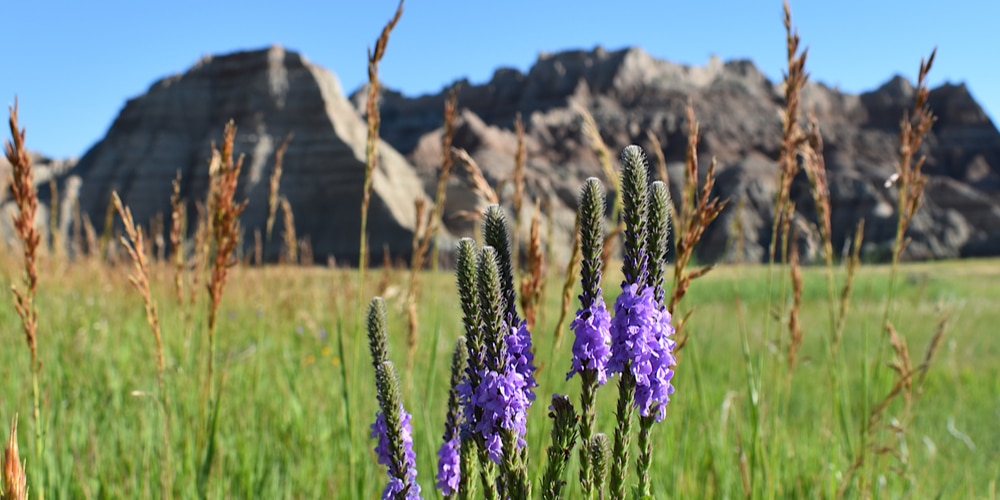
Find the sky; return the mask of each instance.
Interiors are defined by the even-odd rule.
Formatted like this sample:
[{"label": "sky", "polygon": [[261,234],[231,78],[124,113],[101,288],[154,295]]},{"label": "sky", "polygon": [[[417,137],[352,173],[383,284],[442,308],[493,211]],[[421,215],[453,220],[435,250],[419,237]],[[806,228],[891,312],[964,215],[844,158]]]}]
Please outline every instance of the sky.
[{"label": "sky", "polygon": [[[127,100],[141,95],[158,79],[186,71],[202,56],[280,44],[333,71],[349,93],[366,81],[366,52],[397,7],[396,0],[346,0],[269,2],[101,0],[79,1],[0,1],[1,24],[0,103],[11,105],[17,97],[29,148],[53,157],[80,156],[104,135]],[[436,92],[461,77],[480,84],[488,80],[498,66],[528,70],[540,53],[572,49],[641,47],[653,56],[682,64],[705,65],[713,54],[725,60],[750,58],[772,80],[780,79],[786,62],[780,0],[676,0],[615,2],[587,0],[509,0],[502,2],[458,0],[409,0],[379,69],[384,85],[412,96]],[[897,73],[914,80],[921,60],[937,46],[938,52],[930,80],[933,86],[946,82],[965,83],[995,123],[1000,114],[1000,35],[995,25],[1000,16],[1000,0],[837,0],[792,0],[793,20],[809,50],[807,69],[813,79],[853,93],[874,89]]]}]

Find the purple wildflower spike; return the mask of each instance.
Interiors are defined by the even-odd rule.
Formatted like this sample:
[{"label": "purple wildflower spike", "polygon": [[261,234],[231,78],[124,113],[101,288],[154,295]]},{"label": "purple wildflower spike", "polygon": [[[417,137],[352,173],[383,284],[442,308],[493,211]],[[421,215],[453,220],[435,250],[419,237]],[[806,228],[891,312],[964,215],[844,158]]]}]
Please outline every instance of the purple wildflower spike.
[{"label": "purple wildflower spike", "polygon": [[575,374],[581,373],[585,370],[593,370],[597,376],[596,380],[599,385],[603,385],[607,379],[607,364],[611,355],[611,349],[608,344],[611,340],[611,318],[603,299],[599,299],[577,312],[577,316],[570,325],[575,334],[573,349],[572,369],[567,375],[567,381]]},{"label": "purple wildflower spike", "polygon": [[652,411],[658,412],[657,421],[662,420],[669,397],[674,392],[670,381],[673,375],[671,367],[675,362],[672,352],[675,343],[669,338],[674,331],[670,321],[670,314],[655,300],[653,287],[646,286],[641,288],[634,284],[624,286],[615,304],[615,317],[611,320],[612,356],[607,369],[612,373],[620,373],[627,367],[636,380],[635,406],[642,416],[649,416]]},{"label": "purple wildflower spike", "polygon": [[396,464],[393,458],[393,452],[385,417],[382,412],[378,412],[375,422],[371,426],[371,438],[378,438],[375,450],[378,456],[378,463],[387,467],[389,475],[389,480],[381,498],[385,500],[395,499],[398,494],[406,489],[405,498],[409,500],[420,499],[420,487],[416,480],[417,473],[415,464],[416,456],[413,447],[411,420],[411,415],[400,406],[401,421],[400,436],[404,450],[404,464],[405,470],[398,470],[399,464]]},{"label": "purple wildflower spike", "polygon": [[445,496],[453,494],[458,490],[461,477],[459,447],[460,449],[460,439],[456,434],[456,437],[444,443],[438,452],[438,470],[436,486],[441,492]]}]

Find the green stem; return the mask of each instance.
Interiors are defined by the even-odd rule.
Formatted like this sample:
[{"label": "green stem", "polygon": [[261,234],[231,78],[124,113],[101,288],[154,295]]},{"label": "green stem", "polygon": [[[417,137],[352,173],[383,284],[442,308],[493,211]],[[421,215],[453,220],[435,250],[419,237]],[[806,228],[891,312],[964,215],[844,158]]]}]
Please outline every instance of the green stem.
[{"label": "green stem", "polygon": [[[44,453],[43,442],[43,425],[41,419],[39,382],[41,366],[37,359],[37,355],[33,351],[32,368],[33,417],[35,425],[34,427],[35,441],[36,463],[40,465],[36,469],[36,476],[42,476],[37,472],[46,470],[43,458]],[[44,499],[44,477],[39,477],[34,482],[38,499]]]},{"label": "green stem", "polygon": [[457,496],[458,500],[467,500],[471,498],[475,498],[474,491],[474,483],[472,479],[472,475],[475,468],[475,465],[473,453],[475,445],[472,439],[461,439],[460,444],[460,471],[459,486]]},{"label": "green stem", "polygon": [[581,417],[579,427],[581,444],[579,453],[580,465],[579,477],[583,493],[586,498],[591,498],[593,485],[591,474],[592,464],[589,444],[593,433],[593,424],[596,414],[594,407],[594,401],[597,387],[596,382],[596,372],[592,370],[586,370],[581,373]]},{"label": "green stem", "polygon": [[651,498],[651,487],[649,473],[652,461],[652,442],[650,438],[653,425],[655,422],[655,413],[651,408],[649,416],[640,416],[639,449],[639,455],[637,459],[637,470],[639,478],[639,498]]},{"label": "green stem", "polygon": [[347,364],[347,359],[345,355],[343,329],[343,325],[341,320],[338,316],[336,325],[337,331],[337,337],[338,355],[341,361],[340,365],[341,385],[341,396],[343,417],[347,431],[348,467],[348,481],[352,488],[355,488],[354,493],[358,495],[357,484],[355,477],[354,433],[351,416],[351,399],[348,381]]},{"label": "green stem", "polygon": [[521,450],[517,449],[517,437],[514,430],[503,429],[501,433],[503,442],[504,454],[500,465],[506,497],[516,499],[530,499],[530,484],[528,480],[526,468]]},{"label": "green stem", "polygon": [[636,382],[630,370],[630,362],[626,364],[619,382],[619,396],[616,413],[617,423],[614,439],[610,489],[612,499],[621,500],[625,499],[625,478],[629,452],[629,445],[631,429],[631,421],[634,411],[633,404]]}]

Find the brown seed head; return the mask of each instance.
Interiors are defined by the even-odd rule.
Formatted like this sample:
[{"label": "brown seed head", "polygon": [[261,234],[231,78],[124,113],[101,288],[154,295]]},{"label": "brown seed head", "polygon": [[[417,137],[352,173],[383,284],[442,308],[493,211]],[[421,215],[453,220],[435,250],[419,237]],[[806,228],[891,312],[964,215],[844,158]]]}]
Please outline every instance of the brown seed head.
[{"label": "brown seed head", "polygon": [[25,500],[27,497],[27,483],[23,465],[20,460],[17,441],[17,419],[16,416],[12,422],[9,440],[5,449],[3,465],[3,481],[2,498],[12,500]]}]

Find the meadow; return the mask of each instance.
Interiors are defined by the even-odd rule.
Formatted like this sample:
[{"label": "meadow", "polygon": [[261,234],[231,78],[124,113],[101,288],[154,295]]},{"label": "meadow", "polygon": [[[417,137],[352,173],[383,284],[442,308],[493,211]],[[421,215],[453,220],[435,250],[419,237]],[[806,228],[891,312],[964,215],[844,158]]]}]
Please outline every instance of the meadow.
[{"label": "meadow", "polygon": [[[642,450],[652,450],[647,496],[663,498],[995,498],[1000,468],[1000,343],[994,335],[1000,320],[1000,260],[902,263],[907,226],[922,202],[921,141],[934,122],[925,81],[935,55],[921,63],[913,112],[902,117],[897,175],[897,232],[888,264],[862,262],[860,227],[844,256],[835,255],[830,237],[830,203],[818,123],[803,123],[797,100],[806,80],[805,59],[785,5],[788,65],[784,86],[786,106],[768,264],[695,267],[692,259],[701,236],[729,200],[712,199],[715,167],[698,172],[698,124],[689,105],[687,159],[680,200],[670,201],[662,153],[651,168],[638,147],[623,153],[620,176],[587,111],[582,109],[584,135],[602,163],[604,178],[616,194],[607,222],[602,190],[578,218],[578,244],[569,265],[552,263],[535,221],[522,263],[510,266],[506,222],[500,240],[483,231],[493,249],[479,251],[477,266],[514,274],[502,291],[476,273],[478,293],[496,293],[500,304],[481,307],[472,326],[462,324],[465,299],[457,290],[454,269],[436,267],[439,248],[431,250],[451,163],[462,162],[482,198],[522,212],[525,161],[522,124],[511,200],[500,200],[465,153],[450,148],[455,98],[446,103],[438,191],[430,209],[419,199],[410,265],[351,269],[261,263],[239,223],[245,204],[236,197],[242,162],[232,151],[237,128],[231,122],[211,160],[209,189],[198,218],[187,218],[176,182],[169,226],[149,242],[115,193],[100,240],[88,220],[72,241],[44,238],[36,226],[37,193],[16,106],[11,109],[10,163],[17,240],[0,252],[2,284],[13,289],[14,307],[0,307],[0,420],[19,422],[5,449],[2,498],[376,498],[388,483],[370,428],[389,398],[376,381],[369,301],[381,296],[387,307],[387,355],[397,371],[403,409],[412,414],[412,444],[423,497],[439,498],[434,479],[449,400],[450,367],[457,339],[474,331],[500,339],[499,309],[517,307],[503,294],[519,284],[520,312],[532,322],[537,401],[528,409],[525,453],[511,460],[527,465],[526,479],[501,466],[496,482],[513,498],[520,478],[531,482],[536,497],[557,498],[542,475],[545,465],[565,459],[563,498],[584,498],[576,449],[546,451],[553,425],[547,406],[552,393],[581,400],[581,383],[568,378],[575,334],[569,326],[588,269],[607,268],[600,283],[609,306],[624,280],[657,290],[656,307],[672,312],[674,375],[664,421],[652,425],[650,446],[630,442],[628,489],[642,470]],[[823,246],[820,264],[803,266],[789,224],[796,210],[788,193],[800,170],[808,177]],[[359,255],[369,256],[365,228],[378,139],[378,67],[402,4],[369,53],[368,145]],[[610,435],[623,421],[649,423],[650,415],[616,417],[616,381],[597,389],[595,430]],[[270,214],[276,215],[281,174],[280,155],[271,176]],[[286,262],[302,260],[294,233],[283,234]],[[648,252],[649,278],[635,271],[642,251]],[[482,463],[484,436],[469,431]],[[493,215],[506,213],[493,206],[480,219],[488,229]],[[617,379],[637,384],[629,363]],[[634,230],[649,218],[648,239]],[[631,396],[620,399],[617,411],[631,406]],[[625,498],[625,486],[610,497]]]},{"label": "meadow", "polygon": [[[367,432],[377,408],[372,370],[357,304],[356,273],[347,270],[274,267],[235,269],[219,322],[219,351],[225,377],[219,420],[217,464],[210,497],[273,498],[374,498],[385,484]],[[692,337],[680,358],[667,417],[655,431],[654,490],[664,497],[743,497],[742,472],[752,435],[741,331],[765,367],[760,394],[768,497],[832,497],[857,451],[842,440],[821,336],[826,318],[825,276],[821,268],[806,269],[802,308],[806,331],[799,368],[787,383],[781,326],[767,316],[767,266],[719,267],[691,287],[685,305],[695,309],[688,324]],[[46,492],[52,498],[145,498],[158,496],[162,418],[157,403],[155,350],[140,299],[126,281],[129,266],[81,265],[53,262],[41,267],[39,297],[39,357],[44,360],[43,411],[48,451],[44,460]],[[893,316],[913,349],[921,353],[943,313],[950,318],[945,340],[902,438],[907,444],[903,477],[887,469],[896,460],[883,455],[875,494],[892,497],[905,491],[912,497],[981,498],[994,496],[1000,469],[1000,344],[994,335],[1000,320],[1000,262],[987,260],[902,265]],[[405,404],[413,414],[420,483],[430,498],[444,412],[451,347],[462,331],[453,276],[445,271],[424,274],[428,293],[420,304],[422,328],[413,369],[404,369],[406,320],[402,293],[409,273],[396,269],[380,287],[381,271],[374,271],[364,297],[382,291],[390,306],[390,355],[401,369]],[[158,266],[153,274],[167,360],[177,498],[192,497],[205,439],[200,391],[205,343],[200,312],[186,328],[187,300],[177,303],[168,266]],[[842,365],[850,405],[847,424],[855,434],[863,419],[861,371],[873,364],[889,271],[883,266],[864,266],[856,278],[853,312],[846,324]],[[568,328],[557,348],[553,329],[560,304],[556,287],[551,287],[534,337],[540,370],[537,402],[531,408],[528,429],[532,463],[540,466],[550,427],[544,398],[553,392],[577,396],[579,383],[566,381],[572,341]],[[0,350],[0,412],[6,419],[19,410],[28,475],[40,468],[29,448],[29,359],[21,345],[19,318],[10,307],[0,308],[6,348]],[[599,391],[598,428],[612,428],[615,389],[611,385]],[[6,265],[3,284],[18,279],[14,266]],[[580,494],[571,480],[570,499]]]}]

